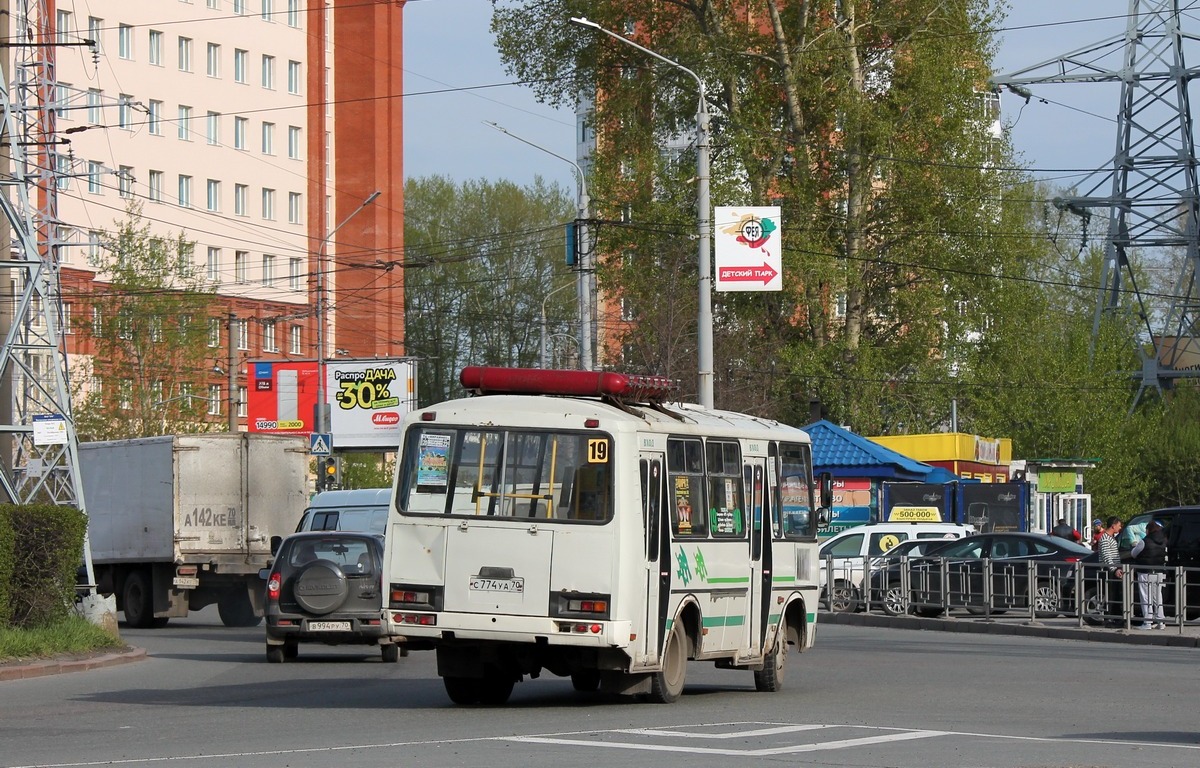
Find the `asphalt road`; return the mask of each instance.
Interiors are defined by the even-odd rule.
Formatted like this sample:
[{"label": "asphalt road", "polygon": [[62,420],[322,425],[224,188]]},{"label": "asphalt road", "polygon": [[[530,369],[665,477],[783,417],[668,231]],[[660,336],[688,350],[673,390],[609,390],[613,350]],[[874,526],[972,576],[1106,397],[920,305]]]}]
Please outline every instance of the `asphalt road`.
[{"label": "asphalt road", "polygon": [[160,630],[122,630],[126,640],[149,651],[146,661],[105,669],[0,683],[0,766],[187,766],[414,768],[436,767],[539,768],[654,765],[658,768],[725,768],[731,765],[930,768],[941,766],[1191,766],[1200,762],[1200,726],[1196,719],[1198,650],[1013,636],[960,634],[835,625],[822,626],[815,649],[790,657],[784,692],[756,694],[751,675],[692,662],[685,694],[675,705],[642,704],[630,699],[577,694],[566,680],[550,677],[519,684],[506,708],[457,707],[450,704],[437,677],[432,654],[418,651],[394,665],[383,664],[374,649],[302,647],[299,661],[275,666],[264,662],[262,630],[225,629],[208,609]]}]

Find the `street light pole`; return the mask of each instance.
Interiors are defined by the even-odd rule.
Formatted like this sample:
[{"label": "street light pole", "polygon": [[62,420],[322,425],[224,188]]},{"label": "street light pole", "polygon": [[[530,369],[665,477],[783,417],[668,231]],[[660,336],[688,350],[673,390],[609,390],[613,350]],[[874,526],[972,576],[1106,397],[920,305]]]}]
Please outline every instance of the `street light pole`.
[{"label": "street light pole", "polygon": [[571,17],[571,23],[598,31],[688,74],[696,81],[699,92],[697,115],[697,170],[698,188],[697,197],[698,269],[699,273],[697,342],[698,346],[698,399],[701,407],[714,408],[713,379],[713,336],[711,260],[710,251],[710,188],[709,121],[704,84],[700,77],[690,69],[635,42],[582,17]]},{"label": "street light pole", "polygon": [[[590,198],[588,194],[585,175],[582,169],[576,162],[512,133],[495,122],[483,121],[487,125],[525,144],[570,164],[575,171],[578,181],[577,213],[581,223],[578,235],[580,250],[577,282],[580,332],[579,336],[581,367],[585,370],[594,370],[593,339],[595,335],[595,309],[593,304],[595,293],[592,284],[593,268],[590,237]],[[545,329],[545,313],[543,304],[543,333]],[[546,353],[543,348],[543,362]]]},{"label": "street light pole", "polygon": [[325,372],[324,368],[326,339],[325,334],[327,304],[325,293],[325,258],[328,245],[338,231],[381,195],[381,191],[375,190],[360,205],[336,226],[321,242],[318,250],[316,262],[317,272],[317,314],[318,320],[316,337],[318,373],[315,422],[315,432],[324,433],[328,430],[325,421]]}]

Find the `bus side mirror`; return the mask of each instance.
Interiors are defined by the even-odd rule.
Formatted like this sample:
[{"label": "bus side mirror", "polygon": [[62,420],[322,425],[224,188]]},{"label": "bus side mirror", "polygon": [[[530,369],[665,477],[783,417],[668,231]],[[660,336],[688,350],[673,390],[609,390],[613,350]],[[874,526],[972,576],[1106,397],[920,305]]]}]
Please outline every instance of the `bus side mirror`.
[{"label": "bus side mirror", "polygon": [[817,513],[818,525],[824,527],[829,525],[831,517],[831,509],[833,498],[832,486],[833,480],[831,472],[820,472],[819,478],[820,488],[820,495]]}]

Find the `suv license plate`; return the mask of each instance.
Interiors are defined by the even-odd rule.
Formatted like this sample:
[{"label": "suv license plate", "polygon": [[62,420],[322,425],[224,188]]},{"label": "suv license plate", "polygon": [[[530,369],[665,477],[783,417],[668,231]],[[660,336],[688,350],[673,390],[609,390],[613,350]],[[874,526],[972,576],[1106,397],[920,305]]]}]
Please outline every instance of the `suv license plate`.
[{"label": "suv license plate", "polygon": [[351,622],[347,621],[309,621],[307,625],[307,629],[314,632],[327,631],[351,631]]}]

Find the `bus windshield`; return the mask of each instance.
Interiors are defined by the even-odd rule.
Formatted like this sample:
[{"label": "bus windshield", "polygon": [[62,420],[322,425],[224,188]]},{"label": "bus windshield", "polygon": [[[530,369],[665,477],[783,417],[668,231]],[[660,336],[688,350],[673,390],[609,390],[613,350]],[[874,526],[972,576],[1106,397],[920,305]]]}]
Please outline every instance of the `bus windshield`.
[{"label": "bus windshield", "polygon": [[610,437],[601,433],[414,425],[408,432],[398,480],[397,504],[401,515],[492,516],[596,523],[611,520],[613,513]]}]

